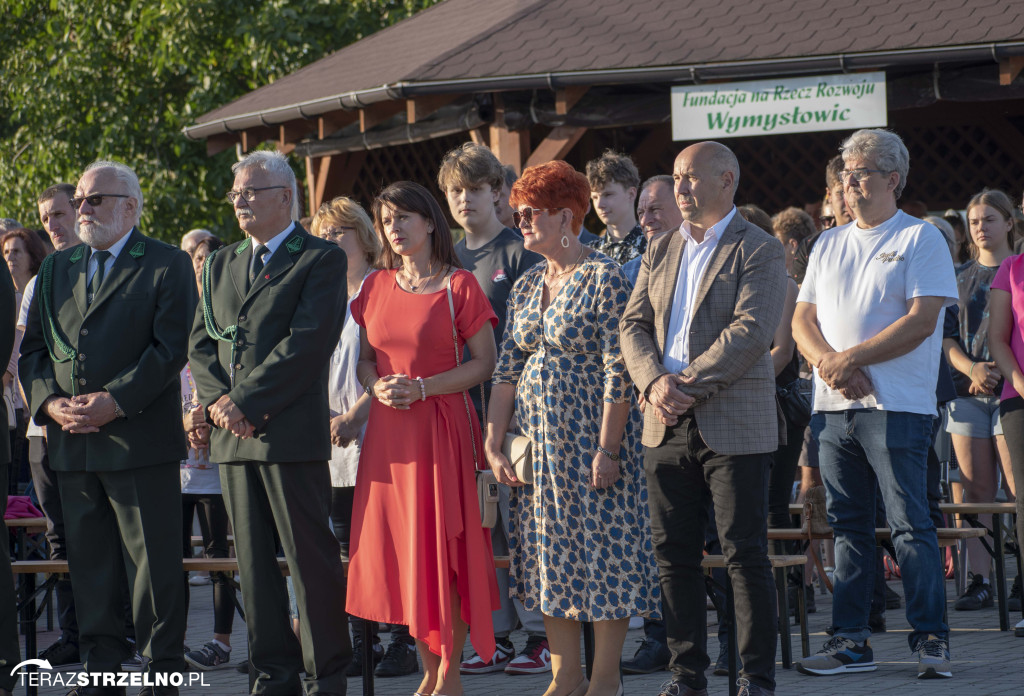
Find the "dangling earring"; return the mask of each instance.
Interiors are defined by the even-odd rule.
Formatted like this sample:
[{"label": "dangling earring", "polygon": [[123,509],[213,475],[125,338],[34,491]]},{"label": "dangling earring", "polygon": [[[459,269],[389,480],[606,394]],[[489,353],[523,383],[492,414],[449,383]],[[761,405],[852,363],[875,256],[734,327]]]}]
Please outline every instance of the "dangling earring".
[{"label": "dangling earring", "polygon": [[570,245],[570,241],[568,235],[563,235],[560,240],[562,248],[568,248]]}]

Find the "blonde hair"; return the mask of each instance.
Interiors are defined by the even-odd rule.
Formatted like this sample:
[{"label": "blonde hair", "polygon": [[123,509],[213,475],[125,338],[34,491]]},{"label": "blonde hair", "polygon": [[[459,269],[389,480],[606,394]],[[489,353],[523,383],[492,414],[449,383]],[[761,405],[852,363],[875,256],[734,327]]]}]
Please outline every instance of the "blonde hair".
[{"label": "blonde hair", "polygon": [[365,210],[356,202],[350,198],[342,196],[322,204],[313,216],[311,224],[311,231],[314,235],[319,237],[321,228],[328,225],[341,226],[350,226],[355,228],[360,246],[363,250],[368,263],[373,267],[377,267],[381,249],[381,243],[373,228],[373,224]]}]

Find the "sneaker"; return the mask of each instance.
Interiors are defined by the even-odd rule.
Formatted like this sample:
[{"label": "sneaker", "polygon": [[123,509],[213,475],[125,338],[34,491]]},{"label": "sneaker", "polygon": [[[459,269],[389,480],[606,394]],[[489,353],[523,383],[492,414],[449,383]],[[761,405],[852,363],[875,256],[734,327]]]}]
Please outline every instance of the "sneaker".
[{"label": "sneaker", "polygon": [[209,574],[203,574],[193,573],[190,577],[188,582],[190,586],[202,586],[211,584],[211,580]]},{"label": "sneaker", "polygon": [[952,677],[948,644],[946,640],[940,639],[930,633],[927,638],[919,640],[914,649],[918,654],[918,679],[941,678],[947,678]]},{"label": "sneaker", "polygon": [[[354,626],[352,643],[353,651],[353,657],[346,671],[346,675],[350,677],[361,677],[363,674],[363,660],[364,646],[362,636],[362,632],[358,626]],[[384,656],[384,649],[377,636],[373,636],[372,640],[373,662],[374,667],[380,663]]]},{"label": "sneaker", "polygon": [[1022,610],[1022,587],[1021,576],[1018,575],[1014,581],[1007,599],[1007,607],[1008,611],[1013,611],[1018,612]]},{"label": "sneaker", "polygon": [[706,688],[700,689],[694,689],[688,686],[679,680],[673,679],[662,684],[660,688],[658,696],[708,696],[708,692]]},{"label": "sneaker", "polygon": [[516,657],[509,662],[504,671],[508,674],[516,675],[544,673],[551,671],[551,658],[547,638],[538,636],[530,636],[523,651]]},{"label": "sneaker", "polygon": [[124,661],[121,665],[122,670],[132,672],[141,672],[145,670],[149,660],[143,656],[136,650],[134,650],[131,656]]},{"label": "sneaker", "polygon": [[185,654],[185,660],[191,665],[201,671],[207,671],[223,669],[230,667],[229,661],[230,657],[230,650],[226,650],[216,643],[211,641],[203,645],[201,649],[187,652]]},{"label": "sneaker", "polygon": [[861,644],[843,636],[836,636],[827,641],[819,652],[814,655],[802,658],[796,662],[796,668],[800,673],[818,676],[867,671],[875,671],[877,667],[873,660],[873,652],[867,639]]},{"label": "sneaker", "polygon": [[977,574],[972,576],[971,582],[965,591],[956,601],[954,608],[957,610],[975,610],[992,607],[994,603],[992,589],[990,584],[984,582],[984,578]]},{"label": "sneaker", "polygon": [[495,651],[490,661],[484,661],[479,655],[474,653],[470,659],[461,662],[459,671],[463,674],[483,674],[502,671],[515,655],[515,650],[512,642],[506,639],[495,639]]},{"label": "sneaker", "polygon": [[383,658],[374,671],[374,675],[378,677],[397,677],[413,674],[418,671],[418,661],[415,647],[399,640],[392,640],[388,646]]},{"label": "sneaker", "polygon": [[48,661],[52,667],[80,664],[81,660],[79,648],[77,644],[70,641],[62,636],[61,638],[43,650],[38,653],[38,658]]},{"label": "sneaker", "polygon": [[627,674],[647,674],[667,669],[670,657],[670,653],[666,645],[645,638],[640,641],[640,646],[636,651],[632,659],[621,662],[622,671]]},{"label": "sneaker", "polygon": [[886,584],[884,593],[885,601],[885,609],[890,610],[898,609],[901,607],[902,599],[900,595],[893,590]]}]

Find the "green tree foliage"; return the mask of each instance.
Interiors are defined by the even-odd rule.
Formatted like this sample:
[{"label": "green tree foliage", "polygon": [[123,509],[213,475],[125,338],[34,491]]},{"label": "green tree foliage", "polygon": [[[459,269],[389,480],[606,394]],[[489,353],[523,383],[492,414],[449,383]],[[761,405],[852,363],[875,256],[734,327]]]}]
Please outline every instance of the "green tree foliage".
[{"label": "green tree foliage", "polygon": [[174,242],[191,227],[209,227],[229,239],[239,234],[223,192],[230,187],[233,150],[208,158],[204,143],[188,141],[180,131],[199,116],[439,1],[433,0],[111,0],[0,0],[4,27],[0,53],[0,217],[13,217],[30,226],[39,226],[35,200],[44,187],[62,181],[75,183],[85,165],[97,159],[115,159],[131,165],[140,177],[145,198],[142,226],[147,233]]}]

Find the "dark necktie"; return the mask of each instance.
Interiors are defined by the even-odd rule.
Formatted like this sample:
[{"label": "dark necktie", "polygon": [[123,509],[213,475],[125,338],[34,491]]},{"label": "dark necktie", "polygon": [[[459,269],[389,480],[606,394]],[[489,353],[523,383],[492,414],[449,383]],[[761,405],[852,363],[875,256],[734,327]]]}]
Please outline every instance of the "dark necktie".
[{"label": "dark necktie", "polygon": [[106,261],[111,255],[110,251],[101,250],[93,253],[93,256],[96,260],[97,266],[89,285],[88,302],[90,305],[97,295],[104,279]]},{"label": "dark necktie", "polygon": [[249,287],[252,287],[265,265],[265,255],[270,251],[265,245],[259,244],[255,250],[255,256],[249,276]]}]

